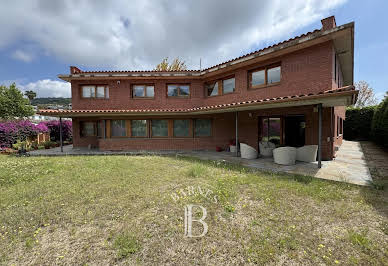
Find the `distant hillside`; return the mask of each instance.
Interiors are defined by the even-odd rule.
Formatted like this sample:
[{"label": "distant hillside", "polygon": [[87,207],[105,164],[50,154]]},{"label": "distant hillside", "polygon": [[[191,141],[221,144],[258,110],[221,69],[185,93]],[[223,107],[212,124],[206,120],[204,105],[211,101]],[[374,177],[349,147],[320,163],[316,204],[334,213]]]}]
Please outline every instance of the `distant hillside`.
[{"label": "distant hillside", "polygon": [[39,105],[67,105],[71,103],[71,98],[63,98],[61,97],[57,98],[53,97],[49,97],[47,98],[36,98],[31,101],[31,104],[36,106]]}]

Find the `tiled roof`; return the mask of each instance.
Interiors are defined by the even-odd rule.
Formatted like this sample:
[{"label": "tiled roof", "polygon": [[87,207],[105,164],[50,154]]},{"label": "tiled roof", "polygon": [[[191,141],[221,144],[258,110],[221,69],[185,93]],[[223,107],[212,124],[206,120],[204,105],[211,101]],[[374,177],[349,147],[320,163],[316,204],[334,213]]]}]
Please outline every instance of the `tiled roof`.
[{"label": "tiled roof", "polygon": [[223,109],[241,106],[271,103],[283,102],[299,100],[306,100],[312,98],[328,96],[332,94],[340,94],[346,92],[352,92],[357,95],[357,91],[355,91],[354,86],[347,86],[341,88],[328,90],[314,94],[313,93],[297,95],[286,96],[274,98],[252,100],[240,102],[223,104],[207,106],[200,106],[186,109],[182,108],[160,109],[130,109],[118,110],[114,109],[94,110],[40,110],[37,114],[44,115],[59,115],[86,114],[116,114],[153,113],[171,113],[194,112],[211,110],[218,109]]}]

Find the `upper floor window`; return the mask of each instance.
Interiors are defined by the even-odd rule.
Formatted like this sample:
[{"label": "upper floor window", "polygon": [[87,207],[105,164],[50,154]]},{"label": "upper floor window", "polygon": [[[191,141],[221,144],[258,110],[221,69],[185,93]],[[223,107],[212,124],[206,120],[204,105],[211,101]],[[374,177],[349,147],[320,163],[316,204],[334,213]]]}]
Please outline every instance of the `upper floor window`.
[{"label": "upper floor window", "polygon": [[224,79],[223,82],[223,94],[231,93],[234,92],[235,88],[235,78],[231,78],[227,79]]},{"label": "upper floor window", "polygon": [[154,96],[154,86],[152,85],[133,85],[132,90],[132,94],[133,98],[153,98]]},{"label": "upper floor window", "polygon": [[274,65],[267,67],[266,67],[256,70],[249,72],[249,82],[250,88],[254,88],[266,86],[267,85],[279,83],[281,79],[281,66],[279,65],[272,66]]},{"label": "upper floor window", "polygon": [[190,95],[190,85],[186,85],[170,84],[167,87],[167,95],[170,97],[189,97]]},{"label": "upper floor window", "polygon": [[235,91],[235,78],[233,77],[234,78],[229,78],[220,80],[213,82],[207,83],[205,84],[207,96],[213,96],[226,94],[231,93]]},{"label": "upper floor window", "polygon": [[84,85],[86,86],[82,86],[82,97],[85,98],[109,98],[109,87],[104,85]]}]

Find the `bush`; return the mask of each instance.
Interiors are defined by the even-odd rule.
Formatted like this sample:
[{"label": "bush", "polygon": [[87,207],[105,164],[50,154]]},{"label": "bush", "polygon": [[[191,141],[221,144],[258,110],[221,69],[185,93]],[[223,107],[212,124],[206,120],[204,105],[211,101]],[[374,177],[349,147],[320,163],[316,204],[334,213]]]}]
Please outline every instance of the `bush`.
[{"label": "bush", "polygon": [[[60,122],[57,120],[53,121],[48,121],[40,123],[40,124],[44,124],[49,129],[50,135],[50,139],[53,141],[60,141]],[[61,122],[62,123],[63,141],[71,141],[72,139],[72,122],[67,120]]]},{"label": "bush", "polygon": [[387,148],[388,148],[388,97],[385,97],[385,98],[377,107],[373,117],[372,124],[372,137],[375,142]]},{"label": "bush", "polygon": [[57,143],[52,141],[47,141],[43,143],[44,148],[47,149],[55,147],[57,147]]},{"label": "bush", "polygon": [[374,105],[369,107],[359,108],[355,108],[351,107],[346,109],[346,118],[344,122],[344,138],[347,140],[367,140],[371,138],[371,129],[372,121],[376,107]]},{"label": "bush", "polygon": [[9,148],[18,141],[25,141],[32,138],[36,137],[39,133],[43,133],[48,132],[48,128],[44,125],[36,125],[27,120],[20,120],[18,121],[9,121],[0,123],[0,147],[7,147]]}]

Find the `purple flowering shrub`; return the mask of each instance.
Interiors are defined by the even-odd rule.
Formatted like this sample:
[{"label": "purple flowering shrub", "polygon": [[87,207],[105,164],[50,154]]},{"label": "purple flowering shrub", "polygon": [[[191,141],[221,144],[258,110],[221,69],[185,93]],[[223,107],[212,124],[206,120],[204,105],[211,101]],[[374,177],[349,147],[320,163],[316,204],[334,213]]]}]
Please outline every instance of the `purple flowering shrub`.
[{"label": "purple flowering shrub", "polygon": [[32,138],[36,136],[40,133],[44,133],[48,132],[48,128],[44,125],[36,125],[27,120],[20,120],[16,121],[8,121],[0,123],[0,148],[6,148],[10,147],[19,140],[20,141],[24,141],[28,139],[28,138]]},{"label": "purple flowering shrub", "polygon": [[[42,122],[48,129],[50,133],[50,139],[53,141],[59,141],[60,139],[60,132],[59,134],[60,128],[60,124],[58,120],[52,120],[54,121],[50,121]],[[63,120],[62,123],[63,141],[71,141],[72,139],[72,122],[67,120]]]}]

